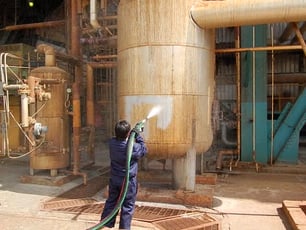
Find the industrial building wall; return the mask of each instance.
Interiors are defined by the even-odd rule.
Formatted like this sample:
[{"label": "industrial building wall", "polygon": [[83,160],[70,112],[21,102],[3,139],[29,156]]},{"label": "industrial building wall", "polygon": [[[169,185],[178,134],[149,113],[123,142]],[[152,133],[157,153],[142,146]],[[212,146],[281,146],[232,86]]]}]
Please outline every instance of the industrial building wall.
[{"label": "industrial building wall", "polygon": [[[306,74],[305,65],[305,56],[302,50],[290,50],[288,47],[288,50],[276,51],[268,51],[267,56],[268,78],[267,87],[267,102],[268,112],[267,117],[271,120],[271,113],[279,114],[288,102],[294,103],[296,99],[305,87],[305,78]],[[237,72],[236,57],[234,52],[230,53],[216,53],[216,101],[213,113],[215,114],[213,124],[215,124],[215,137],[213,148],[223,148],[221,147],[233,148],[223,142],[221,136],[221,126],[222,122],[227,123],[226,137],[228,141],[237,142],[237,136]],[[280,23],[267,26],[268,39],[267,40],[267,46],[281,46],[300,45],[295,36],[294,30],[290,35],[287,34],[286,40],[283,39],[285,31],[288,25],[287,23]],[[235,28],[221,28],[216,30],[216,50],[235,48]],[[300,133],[301,137],[305,135],[305,126]]]}]

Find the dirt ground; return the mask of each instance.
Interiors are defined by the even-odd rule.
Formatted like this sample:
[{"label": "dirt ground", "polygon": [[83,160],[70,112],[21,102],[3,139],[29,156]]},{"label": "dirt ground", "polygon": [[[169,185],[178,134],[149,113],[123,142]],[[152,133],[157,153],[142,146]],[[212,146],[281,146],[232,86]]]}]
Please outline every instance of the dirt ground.
[{"label": "dirt ground", "polygon": [[[253,230],[257,229],[266,230],[276,230],[291,229],[287,219],[282,210],[282,200],[306,200],[306,168],[303,166],[299,166],[299,170],[292,172],[292,166],[281,166],[268,169],[257,173],[255,170],[240,171],[235,169],[232,172],[219,174],[216,185],[214,184],[213,207],[209,208],[197,207],[188,207],[180,205],[174,205],[151,203],[149,205],[162,206],[180,208],[191,208],[200,210],[205,212],[219,222],[222,230]],[[55,197],[83,183],[83,178],[80,177],[61,186],[52,186],[20,183],[20,177],[29,174],[29,168],[27,159],[18,160],[0,159],[0,229],[5,230],[32,230],[39,229],[50,230],[87,229],[95,224],[99,219],[99,215],[88,215],[53,212],[49,212],[41,209],[42,202]],[[107,155],[104,154],[101,161],[96,163],[102,167],[108,165]],[[134,221],[132,229],[155,229],[142,227],[138,222]],[[97,176],[100,173],[96,170],[91,171],[87,171],[89,178]],[[100,192],[93,197],[98,201],[105,201]],[[146,202],[138,202],[138,204],[146,205]],[[204,185],[197,185],[201,189]]]}]

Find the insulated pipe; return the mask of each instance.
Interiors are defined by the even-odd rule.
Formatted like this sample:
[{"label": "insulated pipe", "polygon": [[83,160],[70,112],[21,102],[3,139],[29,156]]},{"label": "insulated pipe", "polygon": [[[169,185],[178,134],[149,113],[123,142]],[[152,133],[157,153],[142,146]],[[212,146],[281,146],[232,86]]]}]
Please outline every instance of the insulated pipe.
[{"label": "insulated pipe", "polygon": [[37,51],[41,53],[44,53],[45,55],[45,66],[49,66],[50,68],[50,66],[54,67],[56,65],[55,56],[55,52],[53,47],[45,44],[42,44],[37,46]]},{"label": "insulated pipe", "polygon": [[28,107],[29,103],[29,99],[27,95],[24,92],[21,96],[21,122],[22,120],[21,125],[22,127],[27,128],[29,127],[29,115],[28,111],[29,111]]},{"label": "insulated pipe", "polygon": [[95,29],[100,28],[99,21],[98,23],[96,10],[97,9],[96,2],[96,0],[90,0],[90,23],[93,27]]},{"label": "insulated pipe", "polygon": [[202,28],[215,28],[262,24],[267,24],[281,22],[291,22],[304,21],[306,17],[306,0],[216,0],[214,1],[198,0],[191,9],[191,16],[197,25]]}]

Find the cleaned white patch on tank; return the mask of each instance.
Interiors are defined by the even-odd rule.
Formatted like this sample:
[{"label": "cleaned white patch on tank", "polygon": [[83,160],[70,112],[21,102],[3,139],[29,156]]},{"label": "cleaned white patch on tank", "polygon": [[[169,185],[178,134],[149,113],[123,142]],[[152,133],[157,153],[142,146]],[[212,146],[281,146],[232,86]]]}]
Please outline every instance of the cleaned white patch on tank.
[{"label": "cleaned white patch on tank", "polygon": [[[161,110],[159,114],[157,116],[157,127],[161,129],[166,129],[170,125],[173,111],[173,98],[170,96],[146,96],[143,95],[139,96],[125,96],[125,105],[126,117],[130,122],[132,111],[134,106],[137,105],[137,106],[143,104],[148,105],[152,104],[152,108],[155,106],[161,106]],[[143,118],[138,118],[141,119]]]}]

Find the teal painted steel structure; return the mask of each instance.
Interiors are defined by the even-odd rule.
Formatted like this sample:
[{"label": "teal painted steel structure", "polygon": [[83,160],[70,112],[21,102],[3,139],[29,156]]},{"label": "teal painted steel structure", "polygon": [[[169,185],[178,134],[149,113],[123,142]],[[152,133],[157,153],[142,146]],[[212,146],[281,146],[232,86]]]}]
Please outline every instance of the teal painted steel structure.
[{"label": "teal painted steel structure", "polygon": [[[260,51],[252,52],[248,51],[241,54],[241,160],[248,162],[256,161],[263,164],[279,162],[294,163],[298,163],[299,141],[300,132],[306,122],[306,90],[305,87],[297,99],[294,104],[287,104],[277,119],[273,123],[273,137],[272,134],[272,121],[267,119],[267,51]],[[241,47],[245,48],[256,47],[266,47],[267,33],[266,25],[248,26],[241,28]]]},{"label": "teal painted steel structure", "polygon": [[283,110],[278,118],[273,125],[273,140],[271,137],[271,129],[272,125],[270,120],[268,126],[270,128],[268,137],[269,143],[269,148],[271,148],[271,144],[273,144],[273,162],[299,163],[298,162],[299,142],[300,132],[306,122],[306,90],[305,88],[297,99],[294,104],[288,103]]},{"label": "teal painted steel structure", "polygon": [[[255,51],[253,52],[243,52],[241,55],[241,160],[249,162],[254,161],[264,164],[268,162],[267,120],[267,51]],[[241,47],[261,47],[266,46],[267,36],[267,25],[260,25],[258,26],[249,26],[241,27]]]}]

